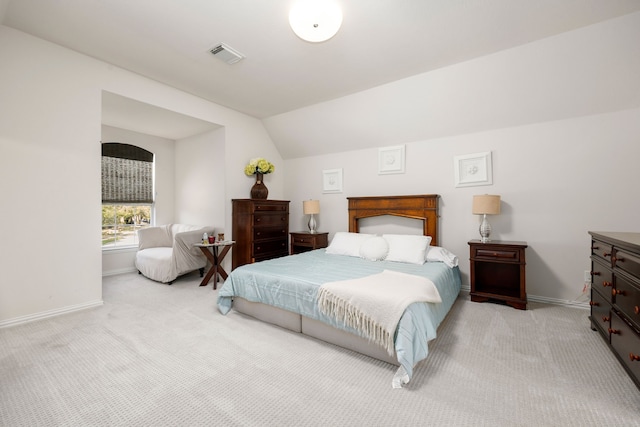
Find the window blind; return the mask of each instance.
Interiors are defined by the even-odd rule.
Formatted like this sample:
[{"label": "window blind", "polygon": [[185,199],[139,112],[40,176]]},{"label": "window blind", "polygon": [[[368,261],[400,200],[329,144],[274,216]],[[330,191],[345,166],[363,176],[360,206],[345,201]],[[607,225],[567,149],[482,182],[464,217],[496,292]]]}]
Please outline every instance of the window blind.
[{"label": "window blind", "polygon": [[153,203],[153,153],[133,145],[114,142],[102,143],[102,203]]}]

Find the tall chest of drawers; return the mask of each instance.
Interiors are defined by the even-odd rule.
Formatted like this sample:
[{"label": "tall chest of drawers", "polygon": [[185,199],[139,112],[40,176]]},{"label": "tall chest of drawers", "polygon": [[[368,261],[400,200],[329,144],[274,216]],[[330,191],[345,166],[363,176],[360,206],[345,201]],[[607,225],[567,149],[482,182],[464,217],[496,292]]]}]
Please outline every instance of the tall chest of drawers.
[{"label": "tall chest of drawers", "polygon": [[600,333],[636,384],[640,389],[640,233],[606,232],[589,232],[592,238],[591,247],[591,273],[592,277],[591,296],[591,327]]},{"label": "tall chest of drawers", "polygon": [[233,269],[241,265],[288,255],[289,207],[289,201],[275,200],[241,199],[232,199],[233,214],[232,223],[232,236],[236,243],[233,249],[232,264]]}]

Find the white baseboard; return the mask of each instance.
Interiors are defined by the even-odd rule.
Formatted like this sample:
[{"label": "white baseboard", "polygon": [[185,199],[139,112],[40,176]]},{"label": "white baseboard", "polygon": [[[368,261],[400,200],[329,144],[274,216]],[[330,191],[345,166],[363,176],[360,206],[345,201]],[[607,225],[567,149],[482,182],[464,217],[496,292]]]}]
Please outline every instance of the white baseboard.
[{"label": "white baseboard", "polygon": [[3,328],[34,321],[82,310],[96,307],[104,305],[103,300],[98,300],[85,303],[55,309],[33,314],[0,321],[0,328]]},{"label": "white baseboard", "polygon": [[128,273],[137,272],[137,270],[134,266],[133,268],[119,269],[120,270],[103,271],[102,273],[102,277],[112,276],[122,274]]},{"label": "white baseboard", "polygon": [[[554,305],[566,306],[568,307],[589,310],[590,308],[588,301],[584,302],[573,301],[567,300],[563,300],[551,298],[532,295],[527,295],[527,300],[530,302],[535,302]],[[469,286],[462,286],[460,290],[467,294],[471,291]]]}]

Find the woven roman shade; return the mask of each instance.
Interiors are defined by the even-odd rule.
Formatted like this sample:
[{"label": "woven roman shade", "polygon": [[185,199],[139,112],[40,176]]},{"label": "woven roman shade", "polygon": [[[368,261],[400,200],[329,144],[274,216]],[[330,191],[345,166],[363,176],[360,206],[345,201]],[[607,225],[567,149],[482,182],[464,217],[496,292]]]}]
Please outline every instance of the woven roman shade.
[{"label": "woven roman shade", "polygon": [[124,204],[139,203],[153,203],[153,153],[139,147],[127,144],[112,142],[102,143],[102,203],[120,203]]}]

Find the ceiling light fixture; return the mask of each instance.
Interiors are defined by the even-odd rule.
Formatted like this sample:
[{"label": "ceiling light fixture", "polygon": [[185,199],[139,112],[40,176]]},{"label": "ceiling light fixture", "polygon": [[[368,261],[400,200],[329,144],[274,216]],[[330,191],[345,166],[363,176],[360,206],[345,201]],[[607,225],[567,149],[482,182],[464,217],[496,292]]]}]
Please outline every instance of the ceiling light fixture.
[{"label": "ceiling light fixture", "polygon": [[338,31],[342,23],[342,12],[340,7],[334,0],[298,0],[293,5],[289,14],[289,22],[292,29],[297,36],[306,41],[315,43],[325,41],[333,37]]}]

